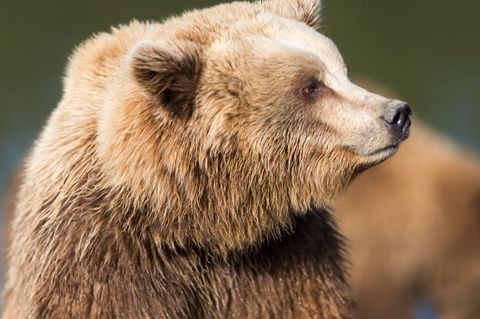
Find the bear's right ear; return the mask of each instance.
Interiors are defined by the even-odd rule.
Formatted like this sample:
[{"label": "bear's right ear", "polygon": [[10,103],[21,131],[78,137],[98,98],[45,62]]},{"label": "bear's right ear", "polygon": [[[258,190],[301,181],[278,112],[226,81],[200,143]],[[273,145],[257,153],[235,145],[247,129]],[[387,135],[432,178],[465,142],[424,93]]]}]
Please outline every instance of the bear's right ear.
[{"label": "bear's right ear", "polygon": [[189,41],[179,41],[172,45],[167,45],[155,42],[144,42],[138,45],[133,51],[131,63],[132,65],[134,78],[144,89],[156,99],[160,105],[175,115],[182,116],[189,116],[193,110],[193,105],[198,79],[200,73],[201,65],[200,50],[198,45]]},{"label": "bear's right ear", "polygon": [[260,0],[264,7],[273,12],[281,16],[288,18],[292,18],[305,23],[311,27],[318,30],[320,27],[321,15],[320,10],[321,12],[322,0]]}]

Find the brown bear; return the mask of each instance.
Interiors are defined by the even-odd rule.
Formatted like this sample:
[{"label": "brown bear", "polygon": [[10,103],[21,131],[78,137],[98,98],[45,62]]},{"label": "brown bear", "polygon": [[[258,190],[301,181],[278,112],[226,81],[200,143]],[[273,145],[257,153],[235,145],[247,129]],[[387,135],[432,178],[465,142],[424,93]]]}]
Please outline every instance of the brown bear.
[{"label": "brown bear", "polygon": [[6,289],[6,318],[349,318],[351,307],[342,258],[342,241],[326,207],[358,174],[392,156],[409,133],[411,109],[406,103],[373,94],[351,83],[344,63],[332,41],[317,32],[320,2],[316,0],[274,0],[262,2],[238,2],[186,13],[161,23],[133,23],[96,36],[77,49],[66,72],[64,95],[28,157],[13,224]]},{"label": "brown bear", "polygon": [[[456,145],[418,120],[415,124],[415,134],[393,159],[369,171],[358,179],[340,199],[336,212],[340,219],[340,230],[349,240],[351,259],[351,271],[354,296],[358,304],[359,318],[414,318],[414,304],[420,300],[429,301],[441,318],[475,319],[480,305],[480,297],[476,292],[480,290],[480,273],[475,265],[480,263],[479,233],[480,197],[480,161],[477,155]],[[8,225],[12,220],[14,201],[22,173],[17,169],[12,176],[4,200],[4,220]],[[416,198],[407,206],[397,204],[404,198]],[[384,93],[388,91],[375,85],[375,90]],[[10,237],[6,235],[3,242],[10,243]],[[441,241],[426,239],[443,237]],[[420,184],[414,182],[423,175]],[[404,260],[399,263],[395,255]],[[421,231],[409,231],[419,227]],[[425,157],[428,161],[418,162]]]},{"label": "brown bear", "polygon": [[[464,149],[421,122],[415,122],[415,133],[394,158],[367,172],[355,181],[334,207],[340,221],[339,225],[342,232],[349,239],[352,265],[352,286],[359,308],[359,318],[373,319],[394,318],[402,319],[415,317],[414,309],[422,303],[428,303],[441,318],[464,319],[479,318],[480,308],[480,158],[472,152]],[[381,92],[390,91],[362,81],[364,85]]]}]

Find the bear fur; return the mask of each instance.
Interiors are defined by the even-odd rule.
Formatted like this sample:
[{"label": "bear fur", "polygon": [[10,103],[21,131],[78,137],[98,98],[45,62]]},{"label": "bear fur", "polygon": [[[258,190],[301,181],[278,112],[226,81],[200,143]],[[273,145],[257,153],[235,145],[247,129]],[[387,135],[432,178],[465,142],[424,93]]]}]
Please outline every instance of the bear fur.
[{"label": "bear fur", "polygon": [[351,283],[355,298],[358,302],[359,318],[371,319],[392,318],[415,318],[414,307],[421,301],[428,302],[441,318],[470,319],[477,318],[480,311],[480,229],[480,160],[478,155],[461,147],[421,122],[415,122],[415,131],[411,138],[393,159],[367,172],[355,181],[334,207],[340,221],[339,226],[349,241],[352,262]]},{"label": "bear fur", "polygon": [[[456,145],[418,120],[415,124],[415,134],[393,159],[366,173],[357,180],[339,200],[336,212],[340,219],[341,232],[349,239],[351,266],[351,283],[358,309],[358,318],[414,318],[413,309],[416,300],[429,300],[441,318],[474,319],[480,306],[480,297],[474,294],[480,289],[480,273],[472,266],[480,263],[480,252],[477,227],[480,210],[480,162],[478,156]],[[12,176],[4,200],[4,222],[8,225],[12,222],[15,201],[22,176],[21,170],[17,169]],[[422,195],[409,205],[410,209],[398,205],[398,198],[411,197]],[[405,256],[402,263],[408,267],[398,267],[390,252],[396,251]],[[429,232],[420,231],[401,234],[411,227],[411,223],[423,223],[422,229]],[[425,175],[421,189],[413,187],[420,171]],[[418,158],[427,158],[429,169],[419,165]],[[6,248],[10,246],[11,236],[4,228]],[[425,241],[425,236],[438,238],[441,233],[442,241]],[[420,210],[427,213],[419,220],[415,218]],[[455,177],[445,175],[446,170],[454,173]],[[456,253],[458,258],[452,258],[452,248]],[[450,214],[452,208],[460,214]],[[8,268],[4,257],[4,269]],[[383,282],[373,286],[371,282]],[[427,274],[420,280],[420,274]],[[432,154],[444,154],[439,157]],[[386,212],[383,207],[390,207]],[[451,191],[440,191],[447,188]],[[439,181],[437,176],[443,176]],[[406,214],[412,217],[404,218]],[[373,226],[371,221],[377,221]],[[398,217],[394,222],[389,222]]]},{"label": "bear fur", "polygon": [[344,63],[332,42],[317,31],[320,3],[315,0],[274,0],[254,3],[240,2],[189,12],[161,23],[134,23],[97,35],[78,48],[71,59],[66,73],[64,94],[28,157],[12,229],[4,318],[349,318],[352,304],[346,283],[342,252],[342,240],[325,206],[361,172],[393,155],[408,133],[393,132],[379,116],[392,101],[359,88],[349,81]]}]

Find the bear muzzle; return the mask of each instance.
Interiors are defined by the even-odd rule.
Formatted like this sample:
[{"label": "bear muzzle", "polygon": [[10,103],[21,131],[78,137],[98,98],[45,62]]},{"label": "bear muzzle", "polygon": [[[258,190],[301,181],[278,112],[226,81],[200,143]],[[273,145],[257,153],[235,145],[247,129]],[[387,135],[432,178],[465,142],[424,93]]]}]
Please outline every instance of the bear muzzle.
[{"label": "bear muzzle", "polygon": [[399,142],[403,141],[409,137],[411,125],[411,117],[413,113],[411,107],[407,103],[402,101],[394,100],[387,104],[384,110],[384,114],[382,117],[390,131],[395,135]]}]

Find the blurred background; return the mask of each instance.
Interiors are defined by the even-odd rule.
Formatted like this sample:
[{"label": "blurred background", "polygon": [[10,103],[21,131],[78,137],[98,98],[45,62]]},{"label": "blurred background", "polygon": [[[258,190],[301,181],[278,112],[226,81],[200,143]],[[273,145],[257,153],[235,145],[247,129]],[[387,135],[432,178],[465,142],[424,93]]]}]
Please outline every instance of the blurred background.
[{"label": "blurred background", "polygon": [[[461,0],[454,2],[443,0],[381,0],[348,1],[344,0],[324,0],[323,30],[338,46],[350,68],[351,74],[369,79],[395,91],[399,97],[413,105],[415,115],[451,137],[458,142],[480,151],[480,20],[478,16],[480,2]],[[21,157],[28,149],[44,124],[48,116],[61,97],[63,72],[69,55],[76,46],[95,32],[108,31],[110,26],[126,23],[133,19],[144,20],[160,20],[169,15],[189,9],[213,5],[221,1],[198,1],[178,0],[173,2],[147,0],[127,1],[113,0],[51,1],[0,0],[0,180],[0,192],[4,192],[9,176]],[[434,317],[429,309],[419,309],[420,317]]]}]

